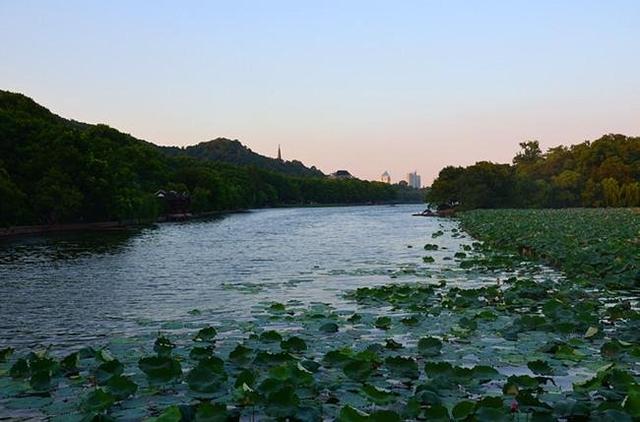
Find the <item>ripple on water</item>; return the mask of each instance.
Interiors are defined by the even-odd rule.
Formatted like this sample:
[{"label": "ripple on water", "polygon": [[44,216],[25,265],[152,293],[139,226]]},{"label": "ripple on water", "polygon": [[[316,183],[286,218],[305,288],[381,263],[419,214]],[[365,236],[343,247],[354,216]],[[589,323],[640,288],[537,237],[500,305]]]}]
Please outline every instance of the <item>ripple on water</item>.
[{"label": "ripple on water", "polygon": [[[0,243],[0,342],[20,349],[34,346],[34,342],[72,349],[104,337],[151,334],[168,321],[194,321],[192,309],[210,310],[211,314],[235,320],[251,319],[251,308],[261,302],[297,300],[302,303],[319,302],[330,304],[337,309],[354,309],[341,295],[345,290],[394,282],[413,282],[447,274],[448,283],[484,283],[491,280],[470,280],[450,256],[472,240],[451,232],[457,223],[451,220],[410,217],[421,205],[282,209],[261,210],[209,220],[166,224],[126,233],[118,232],[73,234],[25,238]],[[438,244],[438,251],[424,251],[424,243]],[[422,262],[423,255],[432,255],[435,261],[429,265]],[[442,229],[446,233],[434,239],[430,234]]]}]

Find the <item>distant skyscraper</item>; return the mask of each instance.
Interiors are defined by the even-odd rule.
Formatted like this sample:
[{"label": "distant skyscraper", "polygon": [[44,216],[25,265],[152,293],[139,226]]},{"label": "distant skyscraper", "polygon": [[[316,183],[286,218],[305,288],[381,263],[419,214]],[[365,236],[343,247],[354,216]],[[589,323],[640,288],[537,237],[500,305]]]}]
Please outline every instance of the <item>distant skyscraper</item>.
[{"label": "distant skyscraper", "polygon": [[281,151],[280,144],[278,146],[277,159],[281,161],[282,161]]},{"label": "distant skyscraper", "polygon": [[388,172],[386,170],[381,176],[381,182],[388,184],[392,183],[391,182],[391,178]]},{"label": "distant skyscraper", "polygon": [[421,183],[421,179],[420,175],[417,174],[417,171],[415,171],[411,173],[408,173],[406,179],[409,186],[418,189],[422,188]]}]

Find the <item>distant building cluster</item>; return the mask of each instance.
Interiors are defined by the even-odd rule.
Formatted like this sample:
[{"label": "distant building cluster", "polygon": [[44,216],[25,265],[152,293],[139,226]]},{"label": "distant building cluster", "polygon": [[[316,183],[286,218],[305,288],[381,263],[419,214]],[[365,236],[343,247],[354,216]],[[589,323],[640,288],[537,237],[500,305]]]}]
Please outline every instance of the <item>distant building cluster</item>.
[{"label": "distant building cluster", "polygon": [[[421,176],[415,171],[411,173],[408,173],[405,180],[400,180],[397,184],[404,186],[408,186],[413,188],[418,189],[422,188],[421,180]],[[391,177],[387,170],[380,176],[380,180],[382,183],[391,184]]]},{"label": "distant building cluster", "polygon": [[[397,183],[402,186],[406,186],[417,189],[422,189],[421,177],[416,171],[406,174],[406,179],[398,181]],[[328,178],[337,179],[350,179],[354,178],[349,171],[345,170],[338,170],[335,172],[330,174]],[[392,180],[390,175],[388,171],[384,171],[381,175],[379,181],[386,184],[391,184]]]},{"label": "distant building cluster", "polygon": [[421,182],[421,177],[416,171],[407,174],[406,179],[408,186],[412,187],[416,189],[420,189],[422,187]]}]

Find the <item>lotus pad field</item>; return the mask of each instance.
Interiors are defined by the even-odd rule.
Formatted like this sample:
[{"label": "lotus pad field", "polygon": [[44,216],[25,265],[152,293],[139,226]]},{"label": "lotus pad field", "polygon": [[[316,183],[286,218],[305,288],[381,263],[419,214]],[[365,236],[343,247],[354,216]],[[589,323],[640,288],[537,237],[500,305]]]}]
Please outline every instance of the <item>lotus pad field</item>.
[{"label": "lotus pad field", "polygon": [[[265,303],[253,309],[252,320],[170,326],[153,338],[119,338],[65,355],[47,349],[24,353],[7,348],[0,351],[0,407],[15,417],[60,420],[141,420],[172,421],[283,420],[397,421],[401,420],[470,421],[595,420],[631,421],[640,418],[640,317],[632,276],[638,268],[637,256],[626,251],[636,245],[638,221],[627,211],[500,211],[463,214],[461,223],[477,236],[475,241],[449,222],[424,235],[424,244],[406,246],[422,250],[424,258],[390,275],[388,283],[339,292],[352,308],[337,308],[327,303]],[[440,247],[435,242],[441,235],[464,239],[456,251]],[[537,263],[537,257],[566,270],[566,274]],[[613,245],[621,254],[607,255],[605,245]],[[590,250],[601,254],[582,263]],[[555,216],[554,226],[545,226],[549,214]],[[574,225],[590,223],[584,233]],[[194,309],[191,314],[202,317],[202,310]]]},{"label": "lotus pad field", "polygon": [[467,231],[494,246],[535,258],[561,269],[576,283],[590,283],[615,289],[640,288],[640,209],[562,209],[558,210],[480,210],[464,213],[461,217],[464,227]]}]

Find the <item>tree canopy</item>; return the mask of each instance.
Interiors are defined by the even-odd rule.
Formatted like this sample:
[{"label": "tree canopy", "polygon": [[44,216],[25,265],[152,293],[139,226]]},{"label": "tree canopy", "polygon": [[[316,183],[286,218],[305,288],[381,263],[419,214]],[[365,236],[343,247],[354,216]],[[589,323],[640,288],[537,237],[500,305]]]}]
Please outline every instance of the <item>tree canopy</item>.
[{"label": "tree canopy", "polygon": [[0,226],[78,222],[145,220],[154,219],[161,211],[155,192],[160,189],[189,192],[194,213],[291,204],[383,202],[393,200],[396,195],[395,187],[381,183],[356,180],[333,180],[323,177],[294,176],[252,165],[234,165],[218,161],[200,160],[181,154],[167,154],[161,148],[104,125],[91,125],[60,118],[24,95],[0,91]]},{"label": "tree canopy", "polygon": [[640,207],[640,138],[609,133],[592,142],[588,141],[567,147],[563,146],[552,148],[543,153],[537,141],[520,142],[521,151],[515,156],[511,165],[482,162],[466,167],[446,167],[440,171],[427,196],[428,201],[437,204],[459,205],[461,209],[488,208],[550,208],[573,207]]}]

